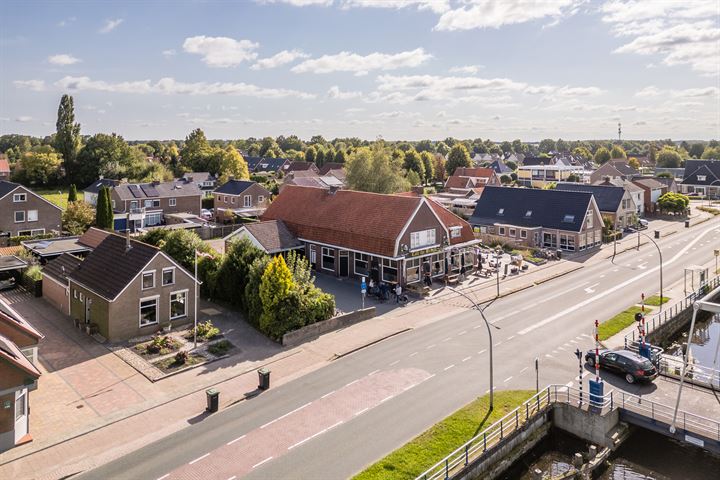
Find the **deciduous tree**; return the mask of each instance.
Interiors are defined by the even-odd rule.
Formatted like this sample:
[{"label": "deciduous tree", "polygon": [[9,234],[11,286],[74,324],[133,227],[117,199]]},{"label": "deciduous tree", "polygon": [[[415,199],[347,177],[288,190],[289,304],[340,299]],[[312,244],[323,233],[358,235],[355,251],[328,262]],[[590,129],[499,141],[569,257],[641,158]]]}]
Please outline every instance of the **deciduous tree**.
[{"label": "deciduous tree", "polygon": [[593,158],[594,162],[601,165],[609,161],[611,157],[608,149],[604,147],[601,147],[597,149]]},{"label": "deciduous tree", "polygon": [[458,167],[471,167],[472,164],[468,150],[463,144],[456,144],[450,151],[446,165],[446,170],[448,175],[452,175]]},{"label": "deciduous tree", "polygon": [[92,225],[95,220],[95,212],[90,205],[83,201],[71,201],[68,204],[62,215],[62,223],[63,229],[73,235],[81,235]]},{"label": "deciduous tree", "polygon": [[77,164],[76,165],[77,155],[81,145],[80,132],[80,124],[75,122],[73,97],[66,94],[61,97],[61,99],[58,110],[56,125],[56,133],[54,141],[54,148],[61,154],[66,175],[71,181],[74,180]]},{"label": "deciduous tree", "polygon": [[350,155],[346,164],[346,178],[349,189],[379,193],[395,193],[409,190],[410,186],[402,171],[402,164],[393,158],[384,146],[380,144],[376,144],[371,147],[361,147]]}]

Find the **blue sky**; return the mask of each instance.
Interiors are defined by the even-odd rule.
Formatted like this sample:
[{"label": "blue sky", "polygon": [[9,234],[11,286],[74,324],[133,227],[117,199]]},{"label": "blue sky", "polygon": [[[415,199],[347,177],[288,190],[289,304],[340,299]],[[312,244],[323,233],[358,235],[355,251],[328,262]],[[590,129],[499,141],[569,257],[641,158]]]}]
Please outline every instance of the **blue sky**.
[{"label": "blue sky", "polygon": [[502,0],[305,0],[167,1],[157,2],[2,2],[0,13],[3,20],[0,32],[0,133],[51,134],[61,93],[72,93],[83,133],[115,132],[129,139],[183,138],[192,128],[202,127],[211,139],[290,134],[308,138],[314,134],[412,140],[444,137],[538,140],[542,138],[589,139],[614,137],[620,121],[626,138],[720,139],[720,1],[681,2],[661,0],[611,1],[559,0],[542,1]]}]

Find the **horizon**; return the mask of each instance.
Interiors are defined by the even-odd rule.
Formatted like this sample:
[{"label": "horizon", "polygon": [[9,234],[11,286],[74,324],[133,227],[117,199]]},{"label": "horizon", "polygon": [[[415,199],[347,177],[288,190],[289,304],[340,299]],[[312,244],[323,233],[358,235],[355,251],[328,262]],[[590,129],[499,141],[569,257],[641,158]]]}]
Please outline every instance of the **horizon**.
[{"label": "horizon", "polygon": [[4,70],[0,87],[0,134],[52,135],[61,94],[72,94],[83,135],[114,132],[129,141],[184,139],[193,128],[202,128],[211,140],[287,135],[396,141],[454,138],[489,138],[497,142],[518,139],[530,144],[548,138],[576,141],[617,141],[617,123],[622,123],[623,141],[683,140],[702,141],[720,138],[720,7],[715,1],[663,2],[559,0],[529,4],[480,0],[468,4],[454,0],[257,0],[232,4],[214,1],[146,4],[62,2],[6,2],[0,8],[6,23],[0,39]]}]

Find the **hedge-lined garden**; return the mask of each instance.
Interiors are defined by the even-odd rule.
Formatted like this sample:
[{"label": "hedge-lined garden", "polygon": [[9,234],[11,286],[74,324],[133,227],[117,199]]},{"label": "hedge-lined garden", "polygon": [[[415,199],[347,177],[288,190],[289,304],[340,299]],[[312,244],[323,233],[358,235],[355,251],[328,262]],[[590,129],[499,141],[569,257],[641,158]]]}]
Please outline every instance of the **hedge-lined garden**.
[{"label": "hedge-lined garden", "polygon": [[198,277],[202,283],[201,292],[204,297],[218,300],[231,304],[243,312],[249,322],[271,338],[279,341],[285,333],[313,323],[331,318],[335,311],[334,297],[315,286],[308,260],[292,251],[288,253],[287,260],[281,256],[272,257],[257,248],[248,239],[238,239],[229,244],[224,255],[217,254],[192,231],[158,229],[145,234],[141,240],[159,247],[190,271],[194,270],[194,250],[201,252],[198,264]]}]

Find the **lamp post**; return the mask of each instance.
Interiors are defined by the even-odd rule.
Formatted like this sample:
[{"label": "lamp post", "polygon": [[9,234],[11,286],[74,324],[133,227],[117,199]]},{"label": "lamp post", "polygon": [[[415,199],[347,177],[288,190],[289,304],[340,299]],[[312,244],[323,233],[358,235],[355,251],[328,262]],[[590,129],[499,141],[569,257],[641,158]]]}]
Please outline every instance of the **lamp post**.
[{"label": "lamp post", "polygon": [[193,333],[194,349],[197,349],[197,315],[198,293],[198,253],[197,249],[194,249],[194,306],[194,328]]},{"label": "lamp post", "polygon": [[490,410],[493,410],[494,406],[494,394],[493,371],[493,344],[492,333],[490,325],[499,331],[500,327],[489,323],[485,316],[483,311],[476,302],[467,295],[457,289],[447,286],[448,289],[453,292],[460,295],[472,303],[474,308],[480,313],[487,329],[489,340],[489,355],[490,359],[489,366],[490,388]]},{"label": "lamp post", "polygon": [[639,230],[635,230],[638,235],[638,251],[640,244],[640,235],[642,235],[649,239],[657,249],[659,256],[659,265],[660,287],[660,313],[663,308],[663,262],[661,249],[651,236],[644,233]]},{"label": "lamp post", "polygon": [[713,181],[707,186],[707,191],[706,195],[708,200],[708,207],[712,207],[712,203],[710,199],[710,187],[714,184],[718,182],[720,182],[720,179],[717,179]]}]

